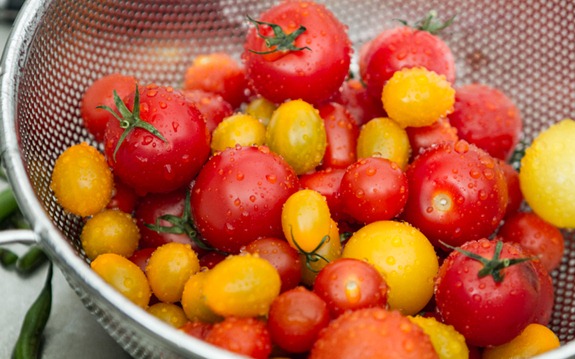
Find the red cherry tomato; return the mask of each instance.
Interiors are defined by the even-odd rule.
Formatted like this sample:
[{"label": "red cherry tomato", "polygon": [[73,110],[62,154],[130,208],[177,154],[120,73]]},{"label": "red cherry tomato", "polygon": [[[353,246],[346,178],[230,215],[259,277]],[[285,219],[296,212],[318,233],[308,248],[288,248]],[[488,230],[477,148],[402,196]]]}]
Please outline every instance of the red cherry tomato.
[{"label": "red cherry tomato", "polygon": [[247,356],[256,359],[267,359],[271,353],[272,347],[269,332],[264,322],[254,318],[247,318],[227,317],[221,322],[214,324],[205,339],[209,343],[235,353]]},{"label": "red cherry tomato", "polygon": [[347,216],[342,213],[341,201],[339,196],[341,180],[346,170],[342,168],[327,168],[329,169],[320,170],[302,175],[300,177],[300,183],[302,188],[315,190],[321,194],[326,198],[331,215],[334,220],[339,220]]},{"label": "red cherry tomato", "polygon": [[445,142],[449,142],[454,143],[458,140],[457,129],[450,125],[448,120],[441,118],[431,125],[419,127],[408,127],[405,129],[408,136],[411,148],[411,161],[419,154],[432,145],[436,145]]},{"label": "red cherry tomato", "polygon": [[118,209],[126,213],[132,214],[137,204],[139,198],[133,189],[129,186],[125,184],[119,179],[116,176],[114,179],[114,188],[113,192],[112,197],[108,203],[106,208],[111,209]]},{"label": "red cherry tomato", "polygon": [[458,246],[467,241],[490,236],[500,223],[505,213],[508,199],[506,182],[502,171],[495,159],[475,146],[461,140],[454,144],[446,143],[430,148],[418,156],[408,168],[407,175],[409,186],[409,197],[405,206],[402,218],[416,227],[437,247],[441,248],[440,240],[451,246]]},{"label": "red cherry tomato", "polygon": [[[348,74],[352,49],[345,27],[324,5],[309,1],[285,1],[269,8],[256,19],[251,21],[254,25],[247,34],[242,57],[245,62],[248,80],[256,92],[272,102],[281,103],[288,99],[301,99],[309,103],[316,104],[328,99],[336,93]],[[284,45],[267,46],[264,37],[279,38],[274,34],[279,29],[287,38]]]},{"label": "red cherry tomato", "polygon": [[518,212],[519,211],[524,199],[520,186],[519,177],[519,172],[510,164],[501,160],[498,161],[498,162],[504,173],[506,180],[508,191],[508,203],[506,209],[505,217],[508,217]]},{"label": "red cherry tomato", "polygon": [[234,114],[234,109],[230,103],[223,99],[223,97],[215,93],[205,91],[198,89],[193,90],[184,90],[184,94],[187,100],[195,105],[205,118],[208,129],[211,133],[223,119]]},{"label": "red cherry tomato", "polygon": [[339,258],[327,264],[318,274],[313,285],[313,291],[318,295],[326,302],[332,318],[336,318],[345,312],[370,307],[385,307],[387,303],[387,285],[383,277],[373,265],[365,261],[352,258]]},{"label": "red cherry tomato", "polygon": [[357,138],[359,134],[359,129],[354,119],[344,106],[334,102],[330,102],[319,107],[319,113],[324,122],[326,134],[327,144],[326,150],[322,162],[322,168],[344,168],[356,161],[356,156]]},{"label": "red cherry tomato", "polygon": [[320,331],[327,326],[330,320],[329,313],[326,303],[315,293],[301,286],[280,294],[272,303],[268,317],[268,328],[273,342],[284,350],[290,353],[304,353],[311,349]]},{"label": "red cherry tomato", "polygon": [[[440,267],[435,286],[435,296],[438,312],[445,323],[452,325],[465,337],[470,344],[483,347],[503,344],[514,338],[529,324],[533,322],[539,303],[541,285],[536,268],[529,260],[503,267],[503,260],[515,260],[529,257],[517,246],[510,243],[481,239],[464,243],[460,249],[497,264],[487,264],[457,250],[452,251]],[[492,265],[496,267],[483,273],[482,271]]]},{"label": "red cherry tomato", "polygon": [[299,180],[293,169],[278,155],[272,152],[266,147],[239,147],[229,148],[211,157],[198,175],[192,187],[191,198],[192,211],[196,228],[204,239],[215,248],[230,253],[238,253],[242,247],[261,237],[282,237],[281,216],[282,206],[289,196],[299,189]]},{"label": "red cherry tomato", "polygon": [[380,117],[387,117],[381,100],[381,96],[375,97],[369,95],[366,88],[362,82],[356,79],[348,79],[341,87],[340,92],[333,100],[342,104],[350,113],[358,126],[361,126],[372,119]]}]

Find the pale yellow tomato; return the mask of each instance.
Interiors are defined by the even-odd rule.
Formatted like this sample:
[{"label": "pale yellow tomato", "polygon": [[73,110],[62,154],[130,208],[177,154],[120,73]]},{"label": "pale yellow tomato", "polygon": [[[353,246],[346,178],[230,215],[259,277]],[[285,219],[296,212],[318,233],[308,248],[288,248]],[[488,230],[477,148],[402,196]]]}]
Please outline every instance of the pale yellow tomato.
[{"label": "pale yellow tomato", "polygon": [[362,127],[357,142],[357,155],[358,159],[370,157],[380,157],[385,158],[395,163],[404,170],[411,154],[411,148],[408,135],[406,131],[394,121],[389,118],[383,117],[379,117],[371,120]]},{"label": "pale yellow tomato", "polygon": [[523,332],[509,342],[501,345],[484,349],[482,359],[523,358],[531,358],[557,348],[560,346],[560,342],[554,331],[543,325],[534,323],[528,325]]}]

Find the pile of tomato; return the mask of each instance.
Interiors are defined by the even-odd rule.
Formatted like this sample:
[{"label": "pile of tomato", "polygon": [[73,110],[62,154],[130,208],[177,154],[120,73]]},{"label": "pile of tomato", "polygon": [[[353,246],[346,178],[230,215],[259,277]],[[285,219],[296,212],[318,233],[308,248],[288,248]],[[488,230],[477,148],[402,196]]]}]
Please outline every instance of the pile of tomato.
[{"label": "pile of tomato", "polygon": [[85,126],[104,152],[84,142],[70,147],[56,160],[51,187],[62,208],[86,219],[80,240],[94,271],[134,303],[180,330],[220,347],[255,358],[281,357],[338,358],[482,358],[529,357],[559,346],[558,338],[548,327],[555,298],[550,273],[559,266],[565,249],[560,228],[575,224],[557,223],[525,206],[525,195],[537,189],[530,176],[525,178],[509,162],[522,135],[522,116],[510,98],[494,87],[478,83],[456,86],[454,55],[437,32],[446,26],[432,14],[413,25],[402,24],[382,32],[358,50],[359,74],[349,75],[353,48],[345,27],[326,6],[309,1],[286,1],[249,19],[243,54],[208,53],[197,57],[183,76],[182,88],[140,83],[128,74],[112,74],[98,79],[85,91],[81,111]]}]

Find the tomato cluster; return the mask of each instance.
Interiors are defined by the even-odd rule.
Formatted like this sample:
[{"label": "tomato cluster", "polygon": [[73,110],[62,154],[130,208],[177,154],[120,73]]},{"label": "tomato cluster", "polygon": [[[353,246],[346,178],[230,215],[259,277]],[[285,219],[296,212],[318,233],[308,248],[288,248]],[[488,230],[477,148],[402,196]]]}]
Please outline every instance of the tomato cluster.
[{"label": "tomato cluster", "polygon": [[383,31],[359,50],[359,79],[349,77],[352,47],[345,27],[325,5],[303,0],[282,2],[249,21],[243,54],[206,54],[197,57],[183,76],[182,89],[154,84],[139,84],[135,78],[115,73],[97,80],[85,93],[81,113],[87,129],[104,146],[103,154],[85,143],[71,146],[56,160],[51,187],[62,208],[86,219],[80,240],[93,269],[115,288],[150,313],[189,334],[226,349],[256,358],[303,355],[312,358],[464,358],[475,355],[532,355],[559,346],[556,336],[547,329],[554,301],[551,272],[559,266],[565,247],[560,229],[523,205],[523,189],[531,186],[508,161],[522,134],[522,121],[518,109],[502,91],[484,84],[456,86],[454,55],[436,32],[445,26],[432,14],[412,26],[406,24]]}]

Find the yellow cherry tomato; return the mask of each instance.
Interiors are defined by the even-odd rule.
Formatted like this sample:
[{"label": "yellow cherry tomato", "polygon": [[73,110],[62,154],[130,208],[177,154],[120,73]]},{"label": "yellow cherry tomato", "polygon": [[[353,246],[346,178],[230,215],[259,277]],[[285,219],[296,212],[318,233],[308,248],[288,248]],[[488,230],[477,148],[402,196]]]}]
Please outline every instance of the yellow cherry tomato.
[{"label": "yellow cherry tomato", "polygon": [[191,321],[199,321],[207,323],[212,323],[221,321],[222,317],[213,312],[209,306],[206,303],[204,292],[204,284],[207,277],[207,271],[200,271],[189,278],[184,287],[181,301],[182,307],[187,317]]},{"label": "yellow cherry tomato", "polygon": [[498,346],[485,348],[482,355],[482,359],[525,359],[534,357],[557,348],[560,346],[560,342],[556,334],[544,325],[534,323],[528,325],[520,334],[509,342]]},{"label": "yellow cherry tomato", "polygon": [[282,104],[275,110],[267,127],[265,144],[274,152],[281,155],[293,168],[297,174],[301,174],[311,171],[320,164],[324,156],[327,144],[327,138],[323,120],[320,116],[318,110],[308,103],[302,100],[292,100]]},{"label": "yellow cherry tomato", "polygon": [[346,257],[366,260],[377,268],[385,279],[389,287],[388,296],[389,308],[398,310],[405,315],[414,315],[424,308],[433,295],[434,280],[439,268],[437,256],[431,243],[419,230],[405,222],[387,221],[375,221],[361,228],[352,235],[344,247],[342,257]]},{"label": "yellow cherry tomato", "polygon": [[130,257],[138,247],[140,236],[139,228],[131,215],[115,209],[108,209],[96,214],[87,220],[82,230],[80,238],[82,243],[82,246],[88,258],[91,260],[95,259],[98,255],[105,253],[115,253],[126,257]]},{"label": "yellow cherry tomato", "polygon": [[466,343],[465,337],[452,326],[447,324],[442,323],[432,317],[413,316],[407,316],[411,321],[421,327],[426,334],[430,337],[432,344],[440,359],[467,359],[469,356],[469,350]]},{"label": "yellow cherry tomato", "polygon": [[262,97],[257,97],[249,102],[246,107],[245,112],[250,115],[256,118],[265,126],[267,126],[270,120],[273,113],[277,108],[277,105],[270,101]]},{"label": "yellow cherry tomato", "polygon": [[264,145],[266,129],[265,126],[254,117],[246,114],[236,114],[223,119],[212,133],[211,147],[212,153],[225,150],[226,148],[235,147],[236,145],[247,146],[257,145]]},{"label": "yellow cherry tomato", "polygon": [[434,72],[421,67],[407,68],[397,71],[388,81],[384,86],[382,94],[382,100],[384,108],[389,117],[396,121],[401,127],[419,127],[431,125],[436,122],[439,118],[444,117],[453,111],[453,107],[455,102],[455,91],[445,77]]},{"label": "yellow cherry tomato", "polygon": [[176,328],[180,328],[188,321],[186,316],[182,308],[177,305],[172,303],[168,303],[158,302],[147,308],[147,312]]},{"label": "yellow cherry tomato", "polygon": [[357,155],[358,159],[370,157],[382,157],[396,163],[400,168],[405,169],[410,156],[411,148],[408,136],[406,131],[394,121],[389,118],[383,117],[373,119],[361,127],[357,142]]},{"label": "yellow cherry tomato", "polygon": [[332,261],[340,257],[342,253],[342,249],[337,222],[332,220],[330,228],[329,236],[321,245],[318,249],[311,253],[300,253],[300,262],[302,266],[302,277],[301,282],[306,285],[311,287],[313,284],[320,270]]},{"label": "yellow cherry tomato", "polygon": [[300,252],[307,253],[313,252],[330,233],[331,223],[331,214],[325,197],[315,190],[307,189],[301,189],[290,196],[283,205],[281,219],[283,233],[291,246]]},{"label": "yellow cherry tomato", "polygon": [[154,294],[161,302],[172,303],[180,301],[185,284],[191,276],[199,271],[200,267],[198,258],[196,254],[189,244],[185,244],[174,242],[170,242],[159,247],[153,252],[148,261],[146,268],[146,274],[152,290]]},{"label": "yellow cherry tomato", "polygon": [[519,174],[520,186],[525,199],[534,212],[549,223],[561,228],[575,228],[575,140],[575,120],[565,119],[551,126],[540,133],[526,150],[521,162]]},{"label": "yellow cherry tomato", "polygon": [[103,280],[109,284],[135,304],[143,308],[147,308],[151,295],[151,290],[144,272],[135,264],[128,259],[115,253],[106,253],[100,255],[91,262],[91,267]]},{"label": "yellow cherry tomato", "polygon": [[54,193],[58,202],[64,209],[73,214],[84,217],[96,214],[106,207],[112,196],[114,183],[112,173],[103,154],[93,147],[84,142],[66,149],[56,160],[52,175],[50,187]]},{"label": "yellow cherry tomato", "polygon": [[217,264],[209,271],[204,283],[204,294],[207,305],[217,314],[224,316],[250,317],[267,315],[271,303],[280,294],[281,280],[275,267],[268,261],[256,255],[244,254],[242,255],[232,255]]}]

